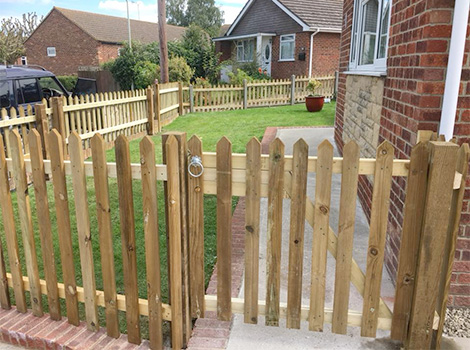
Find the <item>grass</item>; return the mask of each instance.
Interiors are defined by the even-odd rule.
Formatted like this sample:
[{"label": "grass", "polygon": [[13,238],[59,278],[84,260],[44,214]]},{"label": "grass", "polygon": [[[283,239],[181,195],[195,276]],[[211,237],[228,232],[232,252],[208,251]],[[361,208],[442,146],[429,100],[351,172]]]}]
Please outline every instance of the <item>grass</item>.
[{"label": "grass", "polygon": [[[332,125],[334,117],[334,104],[326,105],[322,112],[313,114],[306,112],[304,105],[231,111],[190,114],[180,117],[171,124],[164,128],[164,131],[177,130],[187,132],[189,137],[196,133],[203,141],[204,151],[215,151],[217,141],[225,134],[233,143],[233,152],[243,153],[247,142],[254,136],[261,138],[267,126],[291,126]],[[136,241],[139,297],[146,298],[147,294],[144,235],[143,230],[142,189],[140,180],[133,180],[133,187]],[[205,238],[205,266],[206,284],[209,279],[216,260],[216,195],[206,195],[204,200],[205,212],[204,220]],[[117,292],[124,295],[120,229],[117,180],[109,178],[109,188],[112,218],[114,252]],[[103,290],[95,197],[93,178],[89,177],[87,181],[87,189],[96,284],[98,290]],[[162,297],[164,303],[168,301],[166,236],[163,191],[163,184],[158,182],[158,198],[159,230],[161,255]],[[67,177],[67,184],[73,241],[74,261],[78,286],[82,285],[76,225],[74,197],[71,180]],[[54,246],[57,268],[58,280],[62,281],[59,245],[52,184],[48,182],[48,192],[51,220],[54,238]],[[40,246],[34,189],[30,188],[30,197],[38,258],[38,265],[41,278],[44,279],[44,272]],[[26,275],[21,234],[17,212],[16,193],[11,193],[15,212],[16,226],[23,272]],[[139,163],[139,140],[130,141],[131,162]],[[161,163],[161,134],[153,136],[156,148],[157,163]],[[142,336],[148,339],[146,317],[142,317]],[[120,312],[120,324],[122,333],[126,330],[125,314]],[[107,152],[107,160],[111,162],[115,161],[114,148]],[[105,325],[104,309],[99,308],[100,325]],[[6,247],[5,234],[1,235],[3,247]],[[232,205],[234,209],[238,199],[233,197]],[[80,305],[81,316],[84,320],[83,305]],[[65,316],[65,304],[62,299],[62,311]],[[7,261],[7,251],[3,249]]]}]

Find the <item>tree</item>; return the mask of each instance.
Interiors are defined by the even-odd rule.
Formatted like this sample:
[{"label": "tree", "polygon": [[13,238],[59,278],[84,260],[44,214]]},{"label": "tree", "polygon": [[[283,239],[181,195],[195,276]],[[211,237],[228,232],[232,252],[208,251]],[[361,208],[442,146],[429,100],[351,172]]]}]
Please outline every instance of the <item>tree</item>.
[{"label": "tree", "polygon": [[167,19],[167,23],[170,24],[174,25],[187,26],[185,14],[186,2],[186,0],[169,0],[171,1],[167,1],[166,11]]},{"label": "tree", "polygon": [[23,14],[23,15],[21,20],[13,17],[3,19],[0,23],[0,62],[7,64],[12,64],[20,57],[24,54],[24,41],[32,34],[44,17],[39,18],[34,12]]},{"label": "tree", "polygon": [[188,63],[195,71],[195,77],[203,77],[207,79],[212,83],[216,82],[220,68],[218,60],[219,55],[215,53],[215,46],[210,37],[202,28],[195,25],[190,25],[183,36],[182,43],[183,52],[182,55]]},{"label": "tree", "polygon": [[223,23],[223,12],[215,4],[215,0],[167,0],[167,6],[168,10],[167,15],[168,23],[171,24],[183,26],[196,25],[202,28],[213,37],[218,35],[220,28]]}]

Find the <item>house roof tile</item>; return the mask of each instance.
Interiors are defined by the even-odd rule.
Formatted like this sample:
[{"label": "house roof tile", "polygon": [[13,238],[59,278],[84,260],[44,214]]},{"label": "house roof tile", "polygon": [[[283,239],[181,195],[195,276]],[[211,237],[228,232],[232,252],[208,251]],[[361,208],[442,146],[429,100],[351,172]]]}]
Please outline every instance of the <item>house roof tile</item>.
[{"label": "house roof tile", "polygon": [[287,8],[309,26],[313,28],[327,28],[341,30],[342,24],[343,0],[279,0],[279,2]]},{"label": "house roof tile", "polygon": [[[127,18],[118,17],[55,7],[53,8],[58,11],[95,39],[101,42],[114,43],[120,43],[128,40]],[[159,32],[157,23],[148,22],[131,19],[131,30],[132,40],[136,40],[145,43],[155,42],[159,40]],[[167,40],[171,41],[181,38],[187,28],[166,24]]]}]

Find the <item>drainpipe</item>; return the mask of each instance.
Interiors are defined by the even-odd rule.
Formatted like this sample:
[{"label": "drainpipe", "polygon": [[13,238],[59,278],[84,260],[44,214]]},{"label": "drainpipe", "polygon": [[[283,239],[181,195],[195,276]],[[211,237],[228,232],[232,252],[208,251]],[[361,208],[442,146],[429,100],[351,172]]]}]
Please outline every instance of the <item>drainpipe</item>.
[{"label": "drainpipe", "polygon": [[311,34],[310,38],[310,42],[309,59],[309,73],[308,75],[310,79],[312,76],[312,70],[313,56],[312,58],[313,52],[313,37],[319,33],[321,29],[317,28],[316,31]]},{"label": "drainpipe", "polygon": [[446,141],[450,140],[453,136],[460,84],[462,67],[463,67],[464,51],[465,46],[470,4],[470,0],[456,0],[453,17],[453,22],[447,70],[441,115],[439,134],[445,135]]}]

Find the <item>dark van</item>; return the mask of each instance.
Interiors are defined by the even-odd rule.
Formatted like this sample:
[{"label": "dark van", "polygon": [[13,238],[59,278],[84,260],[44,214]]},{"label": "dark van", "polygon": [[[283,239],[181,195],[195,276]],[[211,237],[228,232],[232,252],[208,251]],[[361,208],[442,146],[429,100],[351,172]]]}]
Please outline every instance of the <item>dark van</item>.
[{"label": "dark van", "polygon": [[0,108],[20,107],[24,107],[30,104],[34,105],[41,102],[43,98],[47,100],[52,97],[61,96],[69,96],[96,93],[96,81],[92,79],[79,78],[75,87],[72,92],[67,91],[53,73],[41,67],[34,66],[10,66],[0,65]]}]

